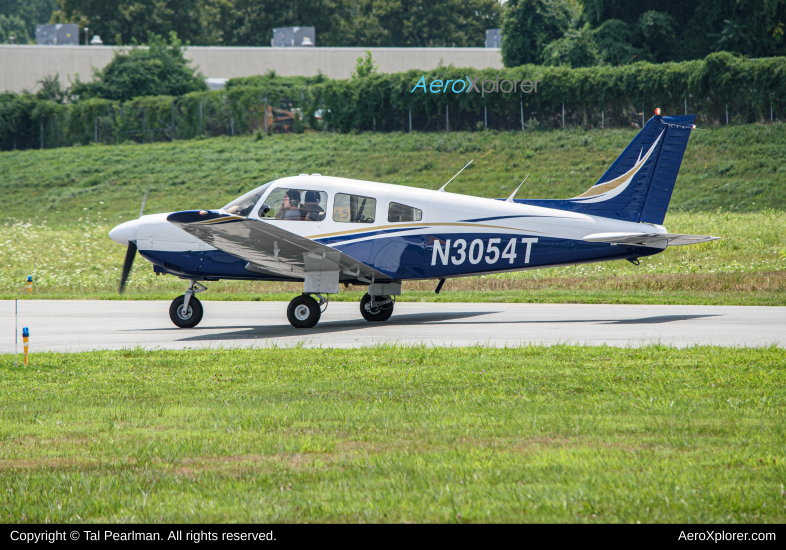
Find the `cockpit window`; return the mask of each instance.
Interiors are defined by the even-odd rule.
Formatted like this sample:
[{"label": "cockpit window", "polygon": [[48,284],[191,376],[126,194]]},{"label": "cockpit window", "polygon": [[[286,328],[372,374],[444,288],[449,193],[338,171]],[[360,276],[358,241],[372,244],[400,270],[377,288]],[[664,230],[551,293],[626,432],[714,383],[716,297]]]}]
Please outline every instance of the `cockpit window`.
[{"label": "cockpit window", "polygon": [[273,182],[268,183],[249,192],[236,199],[221,209],[230,214],[246,217],[250,215],[254,207],[269,188]]},{"label": "cockpit window", "polygon": [[356,223],[374,223],[375,219],[376,200],[374,198],[344,194],[336,194],[334,199],[333,214],[333,220],[337,222]]},{"label": "cockpit window", "polygon": [[403,222],[422,221],[422,210],[416,208],[393,202],[389,204],[388,222]]},{"label": "cockpit window", "polygon": [[321,221],[325,219],[327,204],[327,193],[323,191],[291,188],[277,188],[272,191],[265,202],[272,208],[266,216],[282,220],[307,221]]}]

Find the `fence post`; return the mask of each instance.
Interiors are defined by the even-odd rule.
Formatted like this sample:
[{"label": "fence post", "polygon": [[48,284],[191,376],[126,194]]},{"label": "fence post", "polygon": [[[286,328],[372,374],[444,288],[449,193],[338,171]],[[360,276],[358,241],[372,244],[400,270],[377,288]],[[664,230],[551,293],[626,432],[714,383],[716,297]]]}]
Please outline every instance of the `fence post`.
[{"label": "fence post", "polygon": [[97,116],[94,116],[94,143],[98,144],[97,143],[98,141],[97,138]]},{"label": "fence post", "polygon": [[[773,111],[772,100],[770,103],[770,107],[771,123],[773,120]],[[43,138],[41,139],[43,140]],[[41,142],[43,143],[43,141]],[[43,146],[42,147],[43,149]]]},{"label": "fence post", "polygon": [[171,124],[172,134],[171,141],[174,141],[175,137],[175,100],[172,101],[171,114]]},{"label": "fence post", "polygon": [[602,110],[602,129],[606,128],[605,127],[605,110]]},{"label": "fence post", "polygon": [[449,131],[449,114],[448,105],[446,105],[446,133],[450,132]]},{"label": "fence post", "polygon": [[199,135],[201,136],[203,133],[203,104],[201,99],[200,98],[199,105]]},{"label": "fence post", "polygon": [[564,101],[562,104],[562,129],[566,128],[565,127],[565,110]]},{"label": "fence post", "polygon": [[142,132],[143,136],[143,144],[146,143],[146,109],[147,108],[143,109],[143,128]]},{"label": "fence post", "polygon": [[642,129],[644,128],[645,122],[645,108],[643,105],[642,118]]},{"label": "fence post", "polygon": [[264,99],[264,105],[265,105],[264,110],[265,116],[264,114],[265,129],[265,133],[267,136],[268,130],[268,103],[267,94],[265,94]]},{"label": "fence post", "polygon": [[409,131],[411,134],[412,130],[412,120],[411,107],[409,110]]},{"label": "fence post", "polygon": [[726,125],[730,124],[729,123],[728,109],[728,105],[726,103]]},{"label": "fence post", "polygon": [[523,101],[521,101],[520,104],[520,110],[521,128],[523,132],[524,130],[524,126],[523,107]]},{"label": "fence post", "polygon": [[373,117],[373,129],[374,133],[376,129],[376,119],[377,118]]},{"label": "fence post", "polygon": [[685,106],[685,110],[684,114],[687,115],[687,99],[684,100]]},{"label": "fence post", "polygon": [[[40,149],[44,150],[44,125],[43,118],[41,118],[40,123]],[[771,111],[772,113],[772,108]]]},{"label": "fence post", "polygon": [[484,105],[484,128],[487,128],[487,106]]}]

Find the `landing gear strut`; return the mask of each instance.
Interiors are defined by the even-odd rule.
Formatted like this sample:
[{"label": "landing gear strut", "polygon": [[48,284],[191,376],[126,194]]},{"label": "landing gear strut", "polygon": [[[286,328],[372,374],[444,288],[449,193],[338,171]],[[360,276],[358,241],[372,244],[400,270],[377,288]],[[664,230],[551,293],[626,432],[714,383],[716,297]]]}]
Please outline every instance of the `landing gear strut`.
[{"label": "landing gear strut", "polygon": [[395,302],[391,296],[387,295],[372,296],[367,293],[363,297],[360,303],[360,310],[363,317],[368,321],[372,322],[387,321],[392,315]]},{"label": "landing gear strut", "polygon": [[287,309],[287,317],[291,325],[295,328],[313,328],[319,322],[322,312],[321,305],[327,306],[328,298],[320,294],[315,294],[319,298],[319,302],[309,294],[302,294],[291,301]]},{"label": "landing gear strut", "polygon": [[185,294],[174,299],[170,306],[169,312],[170,318],[174,324],[180,328],[192,328],[199,324],[203,316],[203,308],[201,303],[194,295],[199,292],[207,290],[207,288],[198,282],[191,280],[188,288]]}]

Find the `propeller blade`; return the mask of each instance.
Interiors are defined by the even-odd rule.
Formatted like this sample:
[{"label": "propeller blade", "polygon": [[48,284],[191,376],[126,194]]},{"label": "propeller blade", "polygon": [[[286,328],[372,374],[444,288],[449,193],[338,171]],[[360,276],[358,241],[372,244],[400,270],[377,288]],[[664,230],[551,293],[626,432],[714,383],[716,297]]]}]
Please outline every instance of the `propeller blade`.
[{"label": "propeller blade", "polygon": [[129,241],[124,263],[121,278],[119,289],[119,293],[122,294],[126,283],[130,273],[137,250],[136,242],[132,241]]}]

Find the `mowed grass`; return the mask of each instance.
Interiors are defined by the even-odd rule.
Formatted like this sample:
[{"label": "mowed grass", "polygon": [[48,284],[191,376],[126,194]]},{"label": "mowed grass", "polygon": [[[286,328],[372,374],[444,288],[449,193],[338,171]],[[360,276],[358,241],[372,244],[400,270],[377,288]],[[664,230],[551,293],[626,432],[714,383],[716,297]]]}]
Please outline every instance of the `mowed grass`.
[{"label": "mowed grass", "polygon": [[637,349],[557,346],[498,349],[483,348],[375,347],[351,350],[303,349],[96,352],[76,354],[34,354],[30,368],[13,368],[12,355],[0,356],[0,481],[0,520],[7,522],[670,522],[785,522],[786,514],[786,351],[777,348],[647,347]]},{"label": "mowed grass", "polygon": [[[721,211],[702,213],[681,212],[669,213],[666,223],[669,230],[676,233],[709,234],[723,237],[718,241],[693,246],[672,247],[662,254],[642,259],[639,267],[623,261],[448,280],[439,296],[434,294],[435,281],[408,282],[400,299],[414,301],[633,303],[731,304],[746,305],[786,305],[786,212],[775,210],[743,213]],[[111,226],[85,214],[75,224],[61,225],[15,221],[6,221],[0,248],[0,298],[120,298],[116,291],[126,249],[106,237]],[[221,282],[207,284],[210,291],[199,295],[200,299],[245,300],[288,300],[302,292],[302,283]],[[138,256],[123,299],[171,299],[185,291],[185,282],[170,276],[155,276],[148,262]],[[334,300],[359,301],[366,288],[344,287]],[[26,279],[29,274],[35,277],[34,294],[28,294]]]},{"label": "mowed grass", "polygon": [[[490,198],[507,197],[528,174],[532,174],[517,195],[521,198],[566,198],[578,195],[594,184],[636,134],[636,130],[588,130],[576,128],[556,131],[520,132],[435,133],[342,135],[329,133],[275,136],[257,141],[250,137],[222,138],[141,145],[93,146],[0,153],[0,189],[5,200],[0,222],[8,218],[78,224],[78,218],[89,214],[93,220],[105,219],[110,224],[136,217],[145,189],[151,187],[147,213],[220,207],[245,192],[276,177],[312,173],[437,189],[471,159],[475,160],[450,186],[448,191]],[[786,123],[721,127],[692,133],[671,203],[672,210],[710,211],[718,209],[746,211],[786,207]]]},{"label": "mowed grass", "polygon": [[[278,176],[317,172],[324,174],[437,189],[471,158],[476,161],[451,184],[450,191],[485,197],[506,197],[528,172],[531,176],[518,195],[531,198],[573,197],[591,186],[636,134],[636,130],[588,130],[577,128],[558,131],[333,135],[329,134],[279,135],[257,141],[251,138],[225,138],[142,145],[96,146],[0,153],[0,187],[5,201],[2,214],[3,236],[0,246],[0,298],[24,297],[26,276],[36,275],[38,298],[115,298],[124,249],[107,239],[108,230],[118,223],[136,217],[145,188],[151,187],[146,213],[221,206],[246,191]],[[665,253],[642,261],[639,267],[620,262],[448,281],[439,297],[432,294],[436,282],[407,283],[403,300],[419,300],[614,303],[672,303],[785,305],[784,293],[786,176],[786,125],[779,123],[715,128],[692,134],[665,224],[674,233],[713,234],[724,238],[719,242],[670,249]],[[287,300],[302,291],[302,285],[220,282],[200,299]],[[148,263],[138,257],[125,298],[171,298],[183,293],[184,283],[172,277],[154,277]],[[358,301],[364,290],[350,287],[333,299]]]}]

